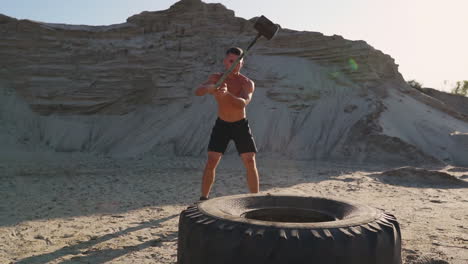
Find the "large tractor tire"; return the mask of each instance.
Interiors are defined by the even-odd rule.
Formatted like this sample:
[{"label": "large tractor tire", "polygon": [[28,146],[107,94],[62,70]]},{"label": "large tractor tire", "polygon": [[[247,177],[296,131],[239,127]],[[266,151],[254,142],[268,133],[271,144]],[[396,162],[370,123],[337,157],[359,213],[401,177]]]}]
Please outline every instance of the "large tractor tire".
[{"label": "large tractor tire", "polygon": [[263,195],[236,195],[212,199],[190,206],[180,214],[177,264],[184,264],[323,264],[401,264],[401,236],[398,222],[394,216],[368,206],[338,200],[316,197]]}]

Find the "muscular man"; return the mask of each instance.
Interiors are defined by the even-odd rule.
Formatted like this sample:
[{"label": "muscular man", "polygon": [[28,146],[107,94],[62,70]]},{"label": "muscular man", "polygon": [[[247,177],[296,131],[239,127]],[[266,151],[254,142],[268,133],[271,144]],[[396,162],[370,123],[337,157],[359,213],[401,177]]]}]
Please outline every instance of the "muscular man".
[{"label": "muscular man", "polygon": [[[247,171],[247,181],[250,192],[256,194],[259,190],[259,178],[256,166],[255,155],[257,151],[253,137],[246,118],[246,107],[251,100],[254,89],[254,82],[239,72],[244,63],[242,59],[229,76],[225,80],[220,87],[215,87],[215,84],[223,74],[212,74],[205,83],[201,84],[196,90],[195,95],[202,96],[209,94],[213,96],[217,102],[218,108],[218,117],[212,131],[208,148],[208,157],[204,171],[202,182],[201,196],[200,200],[207,200],[214,181],[216,169],[231,139],[233,140],[240,156]],[[242,49],[234,47],[227,50],[223,63],[226,70],[230,68],[231,66],[242,53]]]}]

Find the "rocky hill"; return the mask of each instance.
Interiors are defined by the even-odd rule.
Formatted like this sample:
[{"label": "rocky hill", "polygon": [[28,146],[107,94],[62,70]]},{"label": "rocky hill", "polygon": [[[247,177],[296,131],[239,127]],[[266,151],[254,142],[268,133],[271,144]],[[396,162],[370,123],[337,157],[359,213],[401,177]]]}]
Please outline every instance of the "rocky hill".
[{"label": "rocky hill", "polygon": [[[199,0],[181,0],[166,10],[142,13],[128,18],[125,23],[107,26],[64,25],[16,19],[0,14],[0,140],[4,154],[14,151],[88,152],[113,156],[135,157],[143,155],[204,155],[216,113],[215,101],[209,97],[194,97],[194,89],[212,72],[220,72],[224,50],[230,46],[244,47],[255,37],[254,20],[236,17],[233,11],[220,4],[207,4]],[[280,155],[296,159],[325,159],[353,162],[368,162],[408,164],[451,164],[468,167],[468,113],[445,102],[441,96],[434,97],[411,88],[405,82],[392,58],[362,41],[350,41],[336,35],[326,36],[320,33],[282,29],[274,39],[259,41],[248,56],[243,72],[255,81],[256,89],[252,102],[248,107],[248,115],[260,152],[266,155]]]}]

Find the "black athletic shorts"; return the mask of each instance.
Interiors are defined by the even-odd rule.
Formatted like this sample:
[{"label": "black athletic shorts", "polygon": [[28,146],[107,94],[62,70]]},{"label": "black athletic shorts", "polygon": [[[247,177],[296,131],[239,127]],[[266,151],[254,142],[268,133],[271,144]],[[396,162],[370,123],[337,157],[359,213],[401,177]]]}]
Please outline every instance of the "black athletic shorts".
[{"label": "black athletic shorts", "polygon": [[212,130],[210,141],[208,147],[208,151],[223,153],[226,151],[228,144],[231,139],[234,141],[236,147],[239,154],[250,152],[257,152],[257,150],[247,119],[243,119],[235,122],[227,122],[218,118]]}]

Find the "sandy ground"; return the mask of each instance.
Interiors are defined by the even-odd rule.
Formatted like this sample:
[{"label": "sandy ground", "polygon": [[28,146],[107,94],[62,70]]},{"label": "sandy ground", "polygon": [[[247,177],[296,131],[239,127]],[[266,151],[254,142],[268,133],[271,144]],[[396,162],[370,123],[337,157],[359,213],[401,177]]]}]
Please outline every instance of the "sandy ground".
[{"label": "sandy ground", "polygon": [[[204,158],[151,158],[136,160],[116,160],[75,155],[63,155],[28,159],[0,158],[0,263],[175,263],[177,251],[178,214],[186,207],[198,199]],[[382,166],[341,164],[322,162],[281,160],[258,156],[262,192],[299,194],[347,199],[380,208],[397,216],[402,230],[404,263],[443,263],[468,264],[468,187],[457,179],[468,180],[468,168],[437,168],[449,174],[436,174],[425,171],[414,173],[407,177],[408,172]],[[227,156],[221,162],[211,196],[221,196],[247,192],[244,169],[237,156]]]}]

